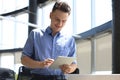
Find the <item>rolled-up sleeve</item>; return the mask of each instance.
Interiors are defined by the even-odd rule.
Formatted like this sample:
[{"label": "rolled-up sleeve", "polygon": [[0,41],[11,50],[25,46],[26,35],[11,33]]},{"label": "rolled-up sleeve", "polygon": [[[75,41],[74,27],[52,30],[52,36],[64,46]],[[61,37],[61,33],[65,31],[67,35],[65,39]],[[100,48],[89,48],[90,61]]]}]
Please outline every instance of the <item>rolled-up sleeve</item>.
[{"label": "rolled-up sleeve", "polygon": [[32,30],[31,33],[29,35],[24,47],[22,53],[22,58],[23,56],[27,56],[31,57],[34,52],[34,32]]}]

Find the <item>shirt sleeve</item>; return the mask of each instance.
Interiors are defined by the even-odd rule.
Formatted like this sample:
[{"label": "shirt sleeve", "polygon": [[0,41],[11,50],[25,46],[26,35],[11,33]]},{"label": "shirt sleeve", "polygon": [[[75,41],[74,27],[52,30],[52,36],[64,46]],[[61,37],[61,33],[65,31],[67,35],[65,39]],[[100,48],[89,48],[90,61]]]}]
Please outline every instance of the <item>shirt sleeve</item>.
[{"label": "shirt sleeve", "polygon": [[35,32],[31,31],[28,37],[24,47],[23,49],[22,56],[25,55],[23,56],[27,56],[32,57],[32,56],[34,53],[34,33]]}]

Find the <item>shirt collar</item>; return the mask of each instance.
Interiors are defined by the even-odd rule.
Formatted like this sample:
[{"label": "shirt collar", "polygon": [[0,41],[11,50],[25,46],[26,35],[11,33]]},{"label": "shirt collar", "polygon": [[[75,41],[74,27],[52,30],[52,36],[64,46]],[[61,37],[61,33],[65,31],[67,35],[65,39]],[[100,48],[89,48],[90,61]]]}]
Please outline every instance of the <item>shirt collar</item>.
[{"label": "shirt collar", "polygon": [[[52,29],[49,27],[51,26],[47,27],[46,32],[47,33],[51,35],[52,33]],[[55,35],[60,36],[61,34],[61,32],[59,32]]]}]

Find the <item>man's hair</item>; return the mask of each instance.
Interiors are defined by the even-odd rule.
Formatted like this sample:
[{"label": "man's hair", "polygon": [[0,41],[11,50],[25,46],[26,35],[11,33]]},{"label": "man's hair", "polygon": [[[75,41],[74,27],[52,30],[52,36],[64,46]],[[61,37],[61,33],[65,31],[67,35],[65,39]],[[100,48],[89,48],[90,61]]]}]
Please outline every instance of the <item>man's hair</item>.
[{"label": "man's hair", "polygon": [[57,1],[54,5],[52,11],[53,13],[55,10],[59,10],[67,13],[70,15],[71,9],[69,5],[68,4],[68,3],[60,1]]}]

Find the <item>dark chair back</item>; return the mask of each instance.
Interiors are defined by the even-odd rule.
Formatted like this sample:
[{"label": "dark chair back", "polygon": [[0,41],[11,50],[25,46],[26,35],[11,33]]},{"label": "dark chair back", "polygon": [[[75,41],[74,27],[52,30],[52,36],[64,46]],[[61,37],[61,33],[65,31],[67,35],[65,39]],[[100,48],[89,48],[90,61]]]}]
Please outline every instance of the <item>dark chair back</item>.
[{"label": "dark chair back", "polygon": [[76,70],[70,74],[79,74],[80,72],[79,68],[76,68]]},{"label": "dark chair back", "polygon": [[29,80],[33,77],[32,76],[30,72],[31,69],[28,68],[24,66],[20,66],[19,68],[19,72],[18,75],[17,80]]},{"label": "dark chair back", "polygon": [[15,80],[15,72],[13,70],[6,68],[0,68],[0,80]]}]

